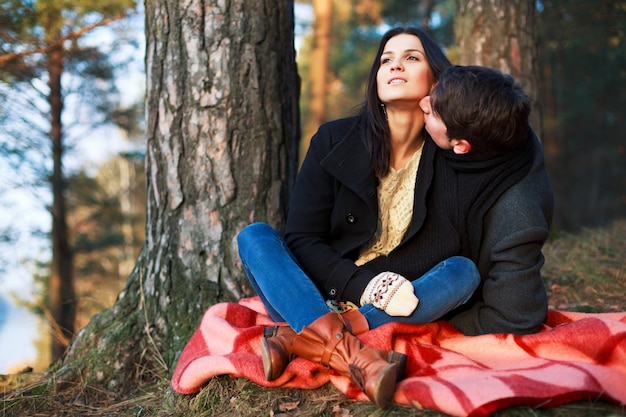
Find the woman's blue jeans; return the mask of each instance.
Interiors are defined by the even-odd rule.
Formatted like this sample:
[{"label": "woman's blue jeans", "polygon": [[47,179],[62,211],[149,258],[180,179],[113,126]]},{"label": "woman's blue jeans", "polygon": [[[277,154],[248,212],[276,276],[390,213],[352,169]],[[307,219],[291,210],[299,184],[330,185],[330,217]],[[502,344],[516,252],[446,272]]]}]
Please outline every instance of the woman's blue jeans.
[{"label": "woman's blue jeans", "polygon": [[[322,316],[332,311],[316,286],[300,267],[295,257],[275,229],[264,223],[253,223],[242,230],[237,237],[240,257],[244,269],[252,286],[259,296],[274,321],[286,321],[296,332],[300,332],[303,328]],[[467,302],[480,283],[480,275],[474,263],[467,258],[456,256],[444,260],[418,279],[412,281],[415,293],[420,301],[415,311],[408,317],[391,316],[370,304],[360,307],[359,311],[365,316],[371,329],[390,322],[405,322],[423,324],[437,320],[450,311]]]}]

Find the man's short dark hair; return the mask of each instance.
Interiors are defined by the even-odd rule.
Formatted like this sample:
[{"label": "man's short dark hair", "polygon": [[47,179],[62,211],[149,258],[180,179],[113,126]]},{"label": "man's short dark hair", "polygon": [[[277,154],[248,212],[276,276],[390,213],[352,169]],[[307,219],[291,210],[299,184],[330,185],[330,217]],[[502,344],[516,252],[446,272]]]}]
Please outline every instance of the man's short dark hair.
[{"label": "man's short dark hair", "polygon": [[520,85],[515,82],[514,78],[495,69],[481,66],[451,66],[443,72],[431,93],[431,110],[440,116],[447,128],[448,139],[466,139],[472,147],[472,153],[481,153],[487,155],[498,155],[509,152],[518,146],[527,138],[530,129],[528,119],[531,109],[531,101]]}]

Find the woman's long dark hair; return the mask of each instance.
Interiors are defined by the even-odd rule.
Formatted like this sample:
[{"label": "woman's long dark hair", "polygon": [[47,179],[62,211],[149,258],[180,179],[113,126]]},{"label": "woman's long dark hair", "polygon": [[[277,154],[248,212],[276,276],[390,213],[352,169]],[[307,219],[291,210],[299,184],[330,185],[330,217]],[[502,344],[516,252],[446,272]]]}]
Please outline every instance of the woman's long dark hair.
[{"label": "woman's long dark hair", "polygon": [[452,64],[441,49],[430,36],[420,29],[411,27],[399,27],[388,30],[381,38],[378,49],[368,76],[366,90],[366,97],[360,109],[361,126],[363,137],[372,154],[374,163],[374,169],[377,176],[382,177],[388,173],[390,168],[390,134],[388,125],[377,90],[377,73],[380,66],[380,59],[386,44],[390,39],[400,34],[409,34],[418,37],[423,45],[425,54],[436,81],[441,73]]}]

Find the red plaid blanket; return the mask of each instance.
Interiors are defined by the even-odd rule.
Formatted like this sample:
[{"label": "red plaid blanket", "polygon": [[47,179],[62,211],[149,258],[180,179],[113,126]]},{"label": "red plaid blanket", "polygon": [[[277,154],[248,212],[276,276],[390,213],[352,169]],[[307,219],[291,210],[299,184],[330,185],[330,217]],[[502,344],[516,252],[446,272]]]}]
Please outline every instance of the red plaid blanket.
[{"label": "red plaid blanket", "polygon": [[[503,408],[520,405],[550,407],[574,401],[591,398],[626,404],[626,313],[585,314],[550,310],[543,330],[537,334],[521,336],[502,334],[469,337],[462,334],[445,322],[420,325],[393,323],[371,330],[358,337],[365,343],[381,349],[398,351],[408,355],[406,378],[398,383],[394,399],[396,403],[437,410],[455,416],[486,415]],[[238,303],[221,303],[208,308],[198,328],[182,352],[172,377],[172,386],[179,393],[188,394],[196,392],[212,377],[225,374],[247,378],[262,386],[276,387],[318,388],[329,381],[350,398],[364,400],[368,398],[350,380],[302,358],[292,361],[282,376],[271,382],[265,381],[260,349],[263,328],[273,324],[258,297],[241,299]]]}]

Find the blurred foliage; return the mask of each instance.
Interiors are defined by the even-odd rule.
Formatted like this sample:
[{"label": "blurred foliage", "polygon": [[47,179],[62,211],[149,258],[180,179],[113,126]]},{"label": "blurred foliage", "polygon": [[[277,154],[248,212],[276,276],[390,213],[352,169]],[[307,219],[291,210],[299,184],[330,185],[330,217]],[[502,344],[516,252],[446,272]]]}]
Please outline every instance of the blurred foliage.
[{"label": "blurred foliage", "polygon": [[[93,315],[105,308],[111,307],[131,272],[144,241],[145,231],[145,217],[146,183],[143,153],[130,153],[114,156],[99,167],[94,176],[84,171],[78,172],[68,179],[68,199],[69,211],[68,222],[74,259],[75,290],[77,301],[77,328],[83,328]],[[37,261],[35,279],[37,290],[45,302],[47,282],[50,268],[49,261]],[[26,306],[42,317],[47,315],[42,300],[29,301],[21,300],[20,304]]]},{"label": "blurred foliage", "polygon": [[[99,26],[112,24],[108,19],[118,19],[136,6],[134,0],[78,1],[1,0],[0,5],[0,157],[13,170],[23,174],[6,181],[14,187],[48,189],[52,165],[52,154],[50,140],[50,115],[47,53],[54,47],[61,47],[63,52],[62,94],[60,98],[63,114],[63,151],[70,151],[77,142],[85,138],[86,132],[104,124],[111,123],[129,109],[120,106],[121,95],[116,86],[116,79],[127,63],[114,56],[114,52],[130,44],[128,28],[121,24],[115,27],[115,35],[106,41],[98,41],[93,35]],[[52,26],[58,26],[58,39],[48,39]],[[60,18],[54,18],[61,9]]]},{"label": "blurred foliage", "polygon": [[146,183],[143,154],[123,154],[112,158],[102,165],[93,177],[82,171],[70,179],[68,199],[70,208],[69,223],[71,232],[74,255],[75,286],[78,305],[77,327],[82,328],[87,324],[91,316],[105,308],[111,307],[124,285],[134,266],[144,241],[145,231],[145,217]]},{"label": "blurred foliage", "polygon": [[542,81],[540,101],[544,104],[545,145],[549,171],[553,182],[557,207],[555,222],[556,229],[575,230],[581,227],[607,224],[613,219],[626,217],[626,119],[624,115],[626,104],[626,1],[544,0],[539,3],[540,50]]},{"label": "blurred foliage", "polygon": [[[111,261],[106,252],[112,245],[116,231],[115,224],[119,219],[113,215],[121,200],[115,201],[112,195],[95,193],[103,187],[94,179],[88,179],[81,173],[72,172],[67,161],[74,147],[91,138],[95,128],[123,119],[128,137],[137,135],[142,125],[135,120],[142,113],[134,106],[121,106],[122,98],[116,83],[118,75],[125,70],[129,54],[120,53],[133,44],[127,36],[133,36],[132,27],[123,21],[137,6],[136,0],[64,0],[28,1],[2,0],[0,4],[0,156],[4,172],[1,192],[6,193],[19,189],[33,200],[38,200],[45,209],[54,214],[56,228],[45,237],[55,242],[52,261],[38,259],[39,253],[31,253],[31,263],[39,260],[35,280],[41,284],[41,300],[35,301],[42,314],[51,313],[50,323],[57,322],[62,329],[72,329],[72,319],[64,321],[69,315],[58,316],[59,304],[68,304],[76,301],[72,295],[66,300],[67,291],[60,291],[61,297],[48,293],[48,281],[57,276],[70,287],[83,285],[83,267],[68,265],[81,257],[74,257],[77,247],[67,247],[79,242],[85,244],[87,234],[70,230],[67,234],[64,225],[68,222],[74,228],[95,219],[102,220],[102,241],[91,240],[88,246],[102,251],[101,264]],[[74,204],[72,216],[79,216],[67,222],[68,214],[63,210],[68,200],[81,186],[90,193],[76,200],[85,205],[82,210],[101,210],[85,217]],[[123,247],[129,243],[125,231],[121,237]],[[16,240],[9,229],[3,234]],[[89,316],[101,308],[84,313]],[[113,291],[117,294],[121,286],[117,285]],[[76,269],[75,275],[64,272]],[[130,254],[134,263],[135,252]],[[143,227],[142,213],[139,218]]]}]

